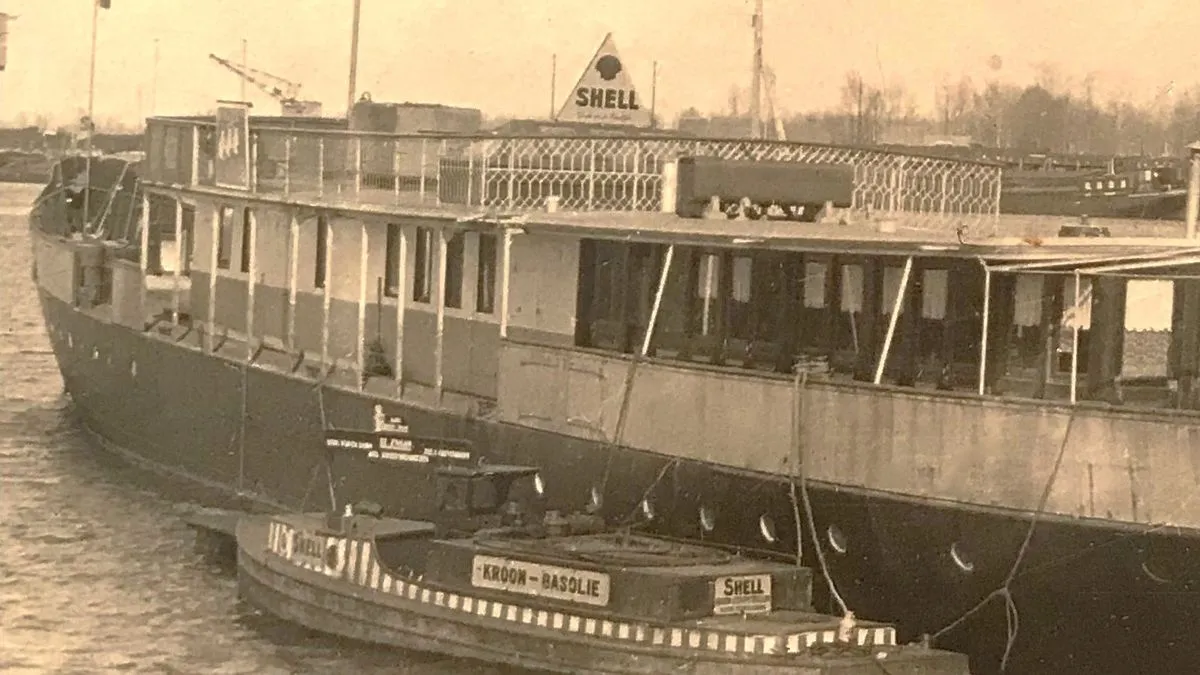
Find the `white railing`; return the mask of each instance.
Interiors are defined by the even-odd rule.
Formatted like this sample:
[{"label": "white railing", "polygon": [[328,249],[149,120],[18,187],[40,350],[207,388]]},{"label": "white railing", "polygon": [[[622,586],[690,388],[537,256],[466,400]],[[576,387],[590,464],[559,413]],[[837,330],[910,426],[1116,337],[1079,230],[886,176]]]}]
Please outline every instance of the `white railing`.
[{"label": "white railing", "polygon": [[[453,204],[520,210],[544,208],[547,197],[558,197],[558,208],[569,211],[655,211],[661,207],[664,163],[687,155],[735,159],[852,165],[854,169],[853,209],[925,215],[939,219],[960,220],[965,216],[992,222],[999,216],[1001,167],[985,163],[896,153],[872,149],[789,142],[671,138],[465,136],[461,135],[404,135],[351,132],[342,130],[268,127],[251,125],[252,191],[314,199],[400,205],[434,205]],[[155,118],[148,123],[149,177],[167,182],[212,185],[214,129],[212,121]]]}]

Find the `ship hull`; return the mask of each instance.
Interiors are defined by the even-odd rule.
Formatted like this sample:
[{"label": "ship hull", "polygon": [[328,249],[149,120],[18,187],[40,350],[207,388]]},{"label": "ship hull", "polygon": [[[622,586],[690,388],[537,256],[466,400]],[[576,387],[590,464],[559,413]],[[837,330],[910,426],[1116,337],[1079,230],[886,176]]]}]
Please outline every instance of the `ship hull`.
[{"label": "ship hull", "polygon": [[1058,216],[1137,219],[1154,220],[1184,220],[1187,191],[1180,190],[1163,193],[1130,193],[1107,195],[1085,195],[1073,187],[1065,190],[1020,188],[1005,189],[1001,195],[1000,211],[1005,214]]},{"label": "ship hull", "polygon": [[[108,445],[151,466],[226,491],[252,495],[294,508],[324,508],[329,500],[321,448],[322,427],[369,428],[376,403],[405,420],[415,434],[468,437],[493,461],[540,465],[551,505],[583,507],[597,482],[606,485],[605,509],[611,514],[635,515],[644,496],[655,504],[651,530],[763,547],[758,518],[770,514],[781,530],[790,529],[794,505],[784,476],[749,475],[716,464],[671,458],[485,419],[396,402],[269,369],[247,368],[201,350],[154,335],[137,333],[86,314],[43,290],[41,304],[65,385],[85,426]],[[1020,568],[1009,586],[1020,623],[1006,672],[1187,672],[1200,657],[1200,644],[1189,638],[1191,621],[1200,611],[1200,541],[1188,532],[1137,533],[1106,521],[1044,519],[1025,546],[1031,515],[863,491],[813,482],[810,486],[813,519],[836,587],[852,610],[864,618],[897,623],[901,642],[951,625],[1006,582],[1020,551]],[[971,654],[974,673],[996,673],[1010,632],[1004,600],[998,595],[936,641],[937,646]],[[421,480],[410,466],[383,466],[361,457],[338,457],[334,490],[340,501],[367,499],[386,505]],[[718,514],[711,532],[701,531],[698,513],[702,505]],[[811,539],[805,541],[805,563],[818,567]]]}]

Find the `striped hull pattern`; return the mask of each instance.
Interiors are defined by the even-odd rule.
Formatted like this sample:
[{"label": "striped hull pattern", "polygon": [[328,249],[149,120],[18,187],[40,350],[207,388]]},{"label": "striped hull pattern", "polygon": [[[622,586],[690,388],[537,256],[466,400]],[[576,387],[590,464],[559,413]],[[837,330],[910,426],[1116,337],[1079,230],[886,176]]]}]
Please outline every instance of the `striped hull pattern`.
[{"label": "striped hull pattern", "polygon": [[[330,630],[330,623],[341,623],[363,621],[381,625],[405,625],[404,615],[423,618],[427,639],[442,645],[440,624],[455,624],[452,631],[477,630],[508,635],[500,644],[509,645],[516,632],[543,642],[558,663],[532,659],[532,665],[587,673],[597,662],[610,664],[597,672],[648,673],[667,672],[686,665],[690,672],[796,672],[796,668],[808,668],[815,673],[858,673],[859,665],[846,669],[849,661],[866,662],[879,657],[902,672],[966,673],[965,657],[896,645],[893,627],[873,625],[858,627],[849,651],[835,658],[818,657],[812,649],[837,642],[836,617],[821,626],[768,635],[712,627],[659,625],[534,607],[520,602],[488,598],[432,587],[413,575],[393,574],[379,562],[369,541],[326,534],[324,559],[293,555],[293,526],[277,521],[260,521],[239,526],[239,574],[243,588],[250,584],[274,588],[274,601],[266,598],[266,611],[280,609],[281,595],[315,600],[316,608],[303,623],[316,630]],[[527,655],[512,649],[519,665],[531,665]],[[399,636],[379,641],[402,646],[407,640]],[[355,611],[342,600],[351,597],[357,600]],[[333,611],[321,621],[322,605]],[[581,661],[569,662],[574,649]],[[325,594],[312,592],[319,586],[327,590]],[[256,546],[265,537],[266,547]],[[907,670],[920,664],[920,671]]]},{"label": "striped hull pattern", "polygon": [[[656,519],[651,531],[686,537],[697,537],[700,506],[716,508],[715,529],[704,538],[713,542],[761,546],[758,517],[770,513],[785,536],[794,513],[785,478],[750,475],[707,462],[688,461],[404,403],[331,385],[320,396],[312,380],[258,367],[242,370],[235,362],[182,343],[133,331],[87,315],[41,290],[42,310],[59,367],[79,420],[108,448],[134,461],[205,486],[301,510],[322,509],[328,504],[320,444],[322,415],[333,428],[370,427],[375,404],[407,419],[414,435],[469,438],[494,462],[541,466],[548,502],[564,510],[582,510],[597,476],[609,476],[605,509],[622,517],[636,511],[643,496],[655,499]],[[1021,627],[1008,662],[1008,672],[1190,672],[1200,660],[1200,645],[1189,630],[1200,610],[1200,544],[1190,533],[1164,529],[1141,533],[1119,529],[1102,521],[1042,519],[1011,588]],[[950,625],[1004,584],[1030,528],[1029,514],[981,510],[812,482],[810,490],[815,526],[837,587],[858,616],[896,625],[898,642],[912,641]],[[996,674],[1009,634],[1003,603],[996,601],[946,633],[936,645],[970,654],[975,675]],[[409,495],[424,484],[403,471],[348,457],[337,462],[339,500],[371,499],[396,514],[391,498]],[[813,540],[804,537],[805,564],[817,570]],[[832,607],[821,583],[816,583],[816,607],[827,611]],[[782,535],[776,552],[795,551],[794,541]],[[244,419],[241,415],[243,387],[247,393]]]}]

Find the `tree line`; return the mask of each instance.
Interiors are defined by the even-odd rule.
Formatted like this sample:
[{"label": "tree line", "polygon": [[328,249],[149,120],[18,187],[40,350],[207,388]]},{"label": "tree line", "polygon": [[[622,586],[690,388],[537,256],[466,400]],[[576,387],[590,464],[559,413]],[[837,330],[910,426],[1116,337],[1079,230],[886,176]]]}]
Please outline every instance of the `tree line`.
[{"label": "tree line", "polygon": [[[1140,106],[1121,96],[1101,97],[1098,93],[1094,75],[1069,84],[1049,67],[1045,67],[1035,82],[1022,86],[990,81],[980,84],[966,77],[940,84],[934,114],[919,114],[906,87],[898,83],[881,86],[870,83],[857,71],[846,72],[842,86],[840,107],[830,110],[780,116],[789,140],[863,145],[880,144],[922,144],[931,137],[968,137],[973,144],[1024,153],[1052,153],[1110,155],[1180,155],[1188,144],[1200,140],[1200,88],[1177,91]],[[740,90],[733,89],[724,118],[741,117]],[[681,118],[704,117],[693,108],[683,112]]]}]

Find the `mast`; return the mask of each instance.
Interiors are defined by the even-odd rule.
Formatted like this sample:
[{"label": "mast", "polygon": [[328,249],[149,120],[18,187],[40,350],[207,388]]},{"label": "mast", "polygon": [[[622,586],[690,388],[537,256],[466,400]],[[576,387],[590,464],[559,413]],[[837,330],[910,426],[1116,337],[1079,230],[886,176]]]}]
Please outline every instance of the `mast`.
[{"label": "mast", "polygon": [[356,90],[359,32],[361,0],[354,0],[353,8],[352,29],[350,62],[349,69],[349,76],[346,118],[350,119],[352,112]]},{"label": "mast", "polygon": [[89,230],[91,225],[90,210],[90,195],[91,189],[90,180],[91,176],[90,172],[92,160],[93,138],[96,128],[94,117],[94,91],[98,17],[99,11],[102,0],[94,0],[93,7],[88,94],[87,117],[87,134],[86,145],[84,195],[83,205],[84,231]]},{"label": "mast", "polygon": [[159,39],[155,37],[154,44],[154,61],[152,74],[151,91],[150,112],[153,117],[157,112],[157,92],[158,68],[160,56],[159,49]]},{"label": "mast", "polygon": [[[242,49],[241,58],[243,71],[245,71],[247,67],[247,41],[244,37],[242,40]],[[247,102],[246,91],[246,82],[245,78],[242,78],[240,84],[240,96],[239,100],[243,102]]]},{"label": "mast", "polygon": [[754,42],[753,65],[751,99],[750,104],[751,128],[751,137],[757,139],[762,138],[761,99],[761,89],[763,62],[763,0],[756,0],[755,11],[752,24],[754,31]]},{"label": "mast", "polygon": [[556,81],[557,57],[556,53],[552,55],[552,60],[550,90],[550,112],[549,119],[554,122],[556,115]]}]

